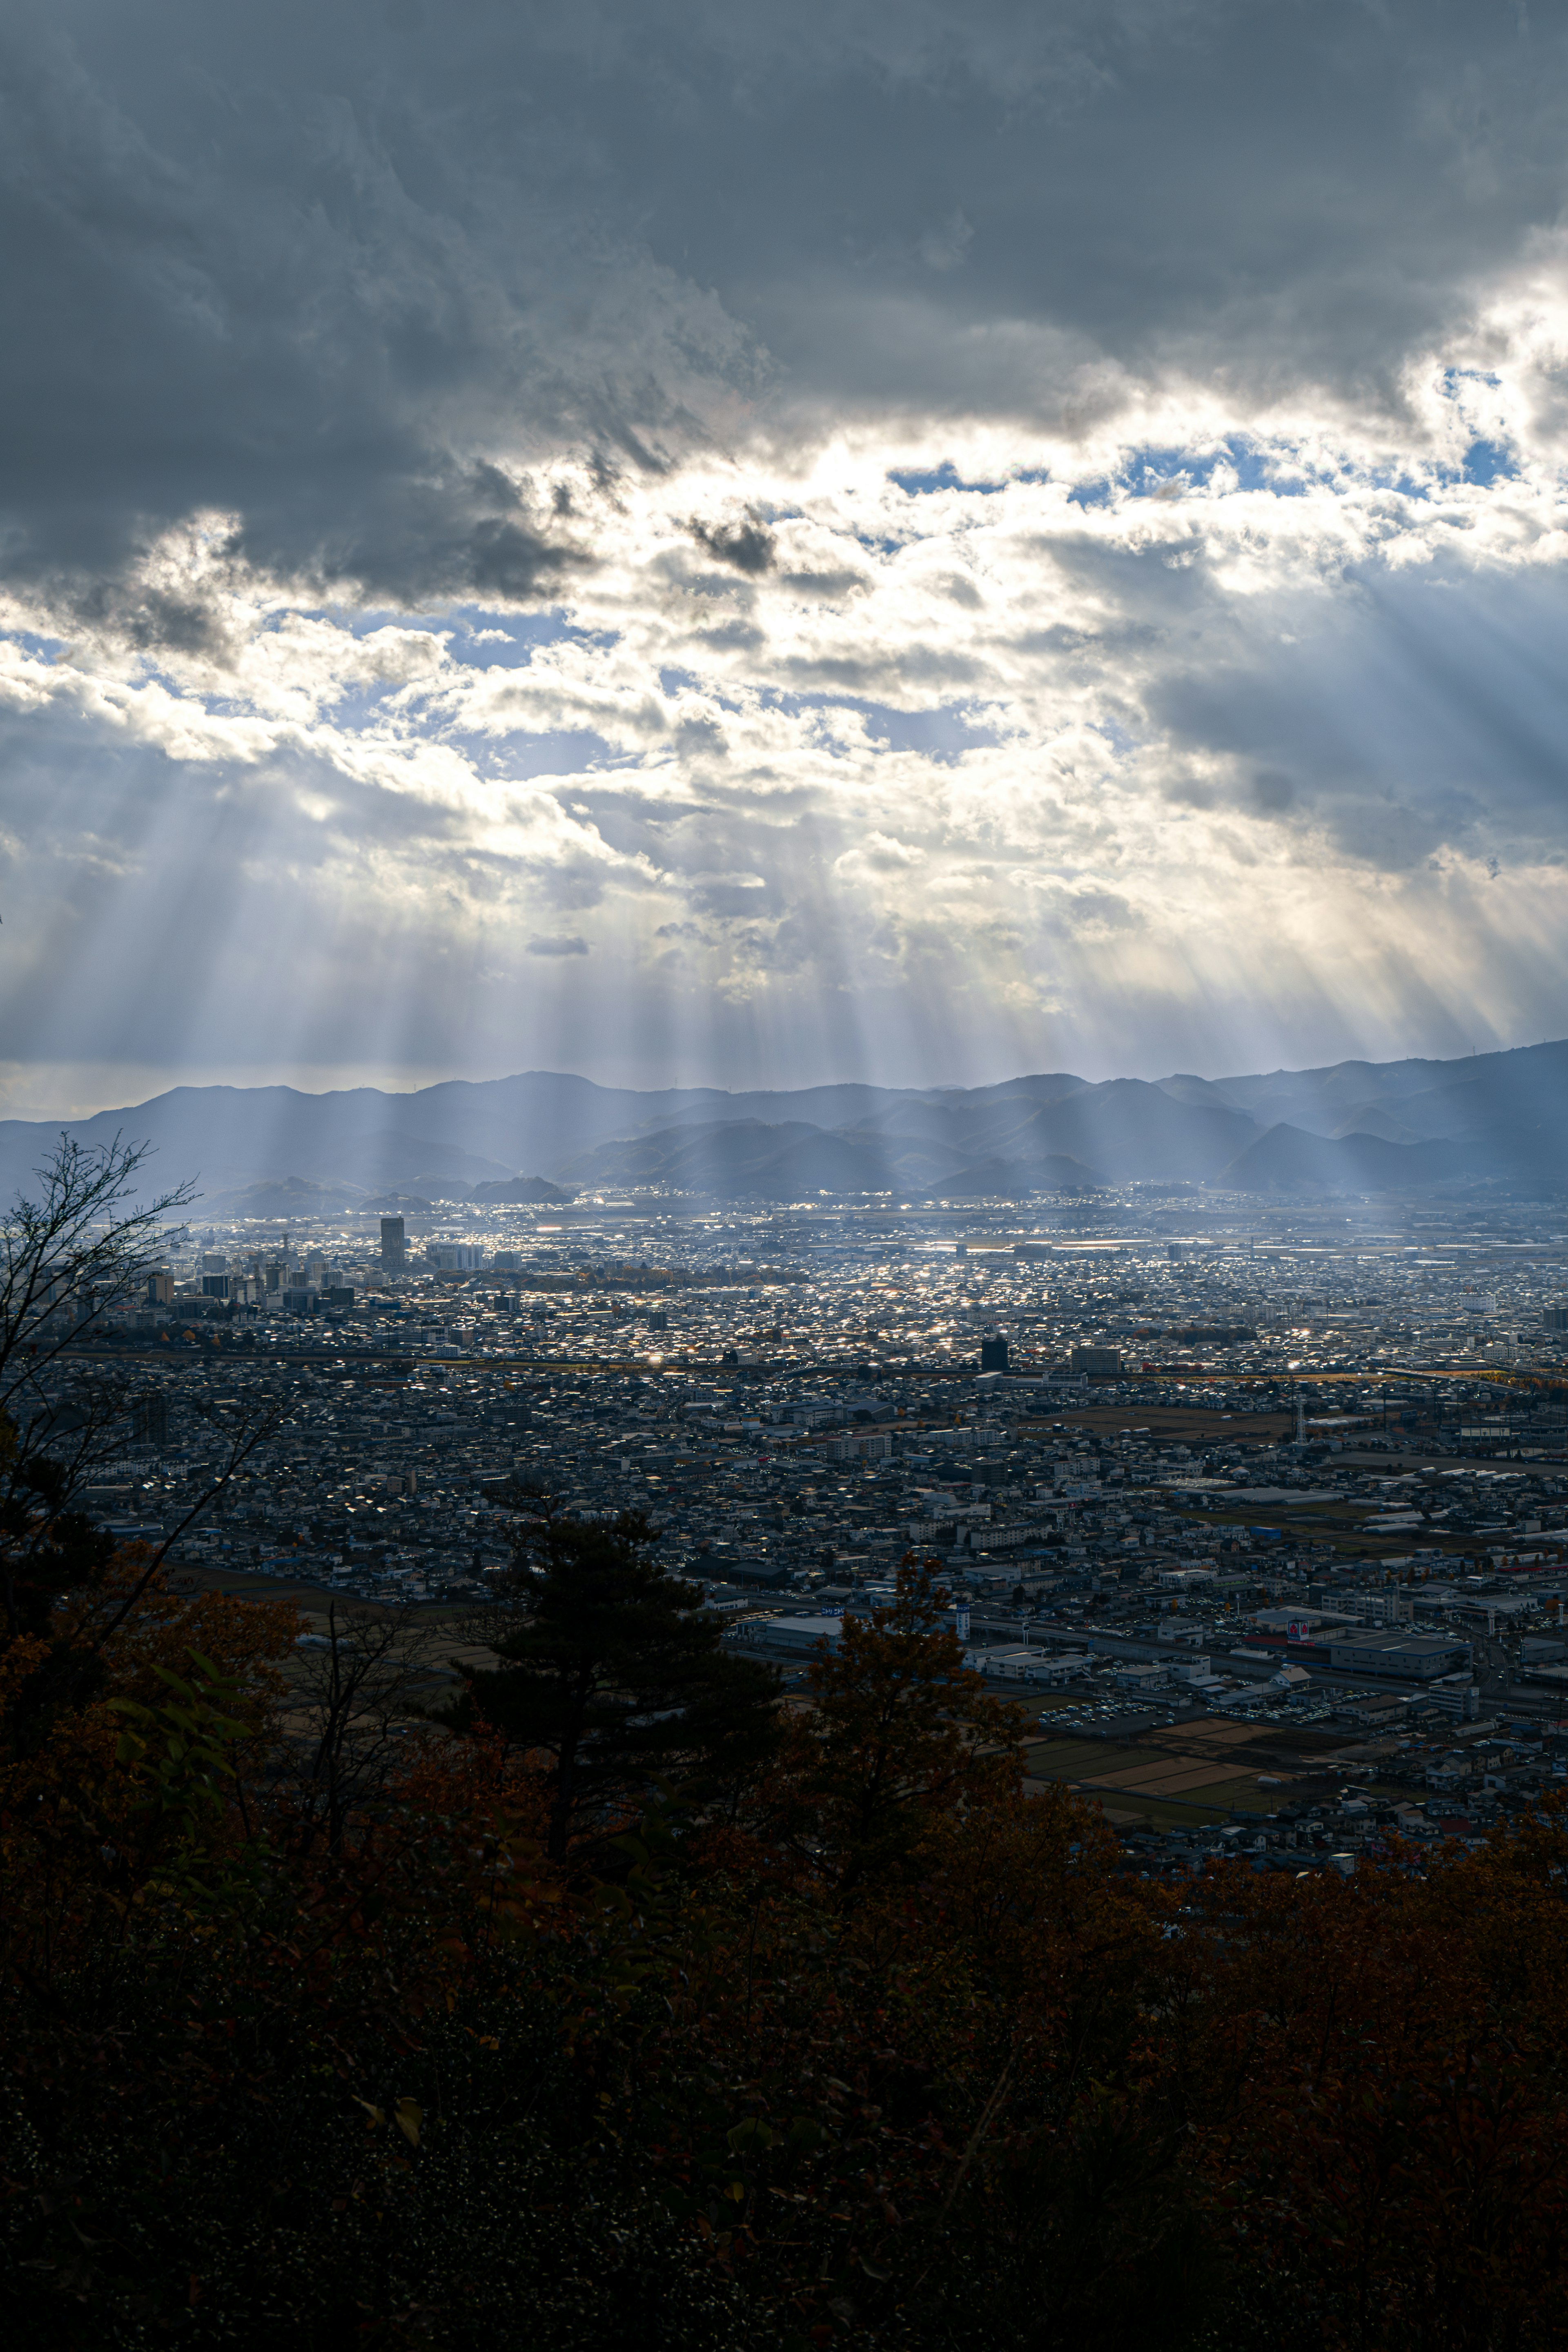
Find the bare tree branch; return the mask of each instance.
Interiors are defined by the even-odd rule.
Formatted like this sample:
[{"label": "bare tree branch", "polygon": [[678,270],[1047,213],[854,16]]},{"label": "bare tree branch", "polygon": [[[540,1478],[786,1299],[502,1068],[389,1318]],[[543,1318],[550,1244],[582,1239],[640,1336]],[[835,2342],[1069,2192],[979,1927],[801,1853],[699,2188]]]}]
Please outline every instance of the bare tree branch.
[{"label": "bare tree branch", "polygon": [[[138,1179],[151,1147],[116,1138],[106,1147],[89,1149],[65,1133],[39,1171],[39,1197],[19,1196],[0,1220],[0,1574],[9,1633],[20,1630],[19,1592],[25,1590],[36,1617],[45,1600],[28,1573],[63,1564],[62,1544],[74,1554],[79,1581],[100,1575],[104,1547],[74,1507],[74,1499],[96,1466],[124,1445],[126,1423],[144,1391],[112,1371],[82,1375],[63,1399],[46,1386],[46,1377],[110,1307],[136,1297],[164,1254],[163,1219],[195,1197],[190,1182],[142,1200]],[[151,1556],[147,1567],[85,1646],[100,1651],[137,1609],[176,1542],[223,1494],[241,1466],[289,1418],[293,1400],[268,1404],[233,1433],[222,1465]]]},{"label": "bare tree branch", "polygon": [[342,1612],[334,1600],[328,1604],[326,1634],[310,1638],[300,1657],[293,1739],[300,1762],[296,1791],[302,1843],[308,1848],[321,1836],[332,1854],[340,1853],[353,1815],[374,1802],[384,1788],[411,1717],[422,1715],[446,1628],[438,1631],[412,1605],[384,1613],[363,1609]]},{"label": "bare tree branch", "polygon": [[92,1649],[100,1649],[137,1607],[158,1573],[174,1545],[225,1490],[241,1466],[263,1442],[276,1434],[291,1415],[291,1398],[268,1409],[257,1421],[243,1427],[237,1436],[222,1471],[153,1552],[143,1573],[89,1645]]},{"label": "bare tree branch", "polygon": [[137,1176],[152,1147],[126,1143],[119,1135],[106,1147],[89,1149],[63,1132],[52,1156],[37,1172],[44,1186],[38,1200],[19,1195],[0,1222],[0,1415],[18,1424],[26,1402],[45,1402],[38,1376],[111,1307],[132,1297],[163,1255],[163,1219],[195,1198],[194,1183],[181,1184],[146,1202],[135,1200]]}]

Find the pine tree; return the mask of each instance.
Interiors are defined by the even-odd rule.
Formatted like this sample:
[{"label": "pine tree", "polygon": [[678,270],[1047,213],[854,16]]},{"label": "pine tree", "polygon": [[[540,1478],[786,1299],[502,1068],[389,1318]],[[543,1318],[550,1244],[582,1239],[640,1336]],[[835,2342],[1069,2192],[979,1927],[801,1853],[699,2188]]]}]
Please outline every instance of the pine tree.
[{"label": "pine tree", "polygon": [[695,1795],[711,1797],[763,1767],[775,1747],[777,1678],[771,1669],[724,1650],[719,1620],[702,1612],[700,1590],[666,1571],[651,1554],[657,1537],[642,1513],[626,1513],[609,1525],[554,1517],[520,1528],[502,1629],[489,1639],[498,1664],[479,1670],[458,1665],[468,1687],[444,1718],[463,1730],[480,1718],[549,1759],[550,1856],[560,1862],[583,1837],[616,1829],[655,1779],[669,1778]]}]

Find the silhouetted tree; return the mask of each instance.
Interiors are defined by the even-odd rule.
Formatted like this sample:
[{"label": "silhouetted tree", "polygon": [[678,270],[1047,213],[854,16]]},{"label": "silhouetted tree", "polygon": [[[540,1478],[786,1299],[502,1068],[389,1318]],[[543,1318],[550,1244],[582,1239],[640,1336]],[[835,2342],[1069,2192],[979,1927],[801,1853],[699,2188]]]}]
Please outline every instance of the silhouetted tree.
[{"label": "silhouetted tree", "polygon": [[667,1572],[651,1555],[657,1538],[642,1513],[626,1513],[606,1525],[552,1516],[521,1526],[500,1619],[486,1636],[499,1664],[491,1669],[458,1664],[467,1689],[439,1717],[461,1730],[480,1717],[549,1760],[549,1853],[559,1862],[586,1829],[614,1825],[657,1778],[672,1778],[696,1792],[714,1793],[761,1769],[775,1746],[777,1678],[770,1669],[725,1650],[721,1622],[702,1611],[700,1589]]},{"label": "silhouetted tree", "polygon": [[[62,1709],[86,1704],[101,1687],[103,1645],[127,1622],[154,1583],[164,1557],[184,1529],[224,1492],[237,1467],[288,1417],[287,1402],[269,1403],[226,1431],[225,1457],[163,1542],[146,1553],[144,1569],[88,1627],[63,1637],[56,1622],[57,1602],[97,1591],[120,1548],[78,1507],[82,1491],[103,1463],[122,1452],[148,1393],[77,1356],[110,1308],[135,1300],[163,1252],[163,1219],[194,1197],[189,1184],[144,1198],[142,1173],[149,1147],[121,1140],[92,1150],[65,1135],[37,1173],[37,1194],[21,1193],[0,1216],[0,1654],[26,1643],[26,1666],[8,1684],[4,1738],[18,1752],[37,1745]],[[58,1381],[68,1350],[74,1376],[63,1394]]]}]

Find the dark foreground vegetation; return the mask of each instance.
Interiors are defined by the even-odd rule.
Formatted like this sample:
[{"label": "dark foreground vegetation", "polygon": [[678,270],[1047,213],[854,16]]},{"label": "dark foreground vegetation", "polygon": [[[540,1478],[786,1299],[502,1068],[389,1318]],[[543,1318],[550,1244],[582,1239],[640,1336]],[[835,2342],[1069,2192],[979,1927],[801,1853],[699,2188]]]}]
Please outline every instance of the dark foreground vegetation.
[{"label": "dark foreground vegetation", "polygon": [[[741,2352],[741,2347],[1536,2347],[1566,2339],[1568,1835],[1553,1817],[1474,1854],[1324,1882],[1219,1869],[1179,1893],[1123,1877],[1097,1814],[1067,1792],[1023,1793],[1016,1719],[964,1673],[922,1578],[816,1671],[813,1710],[785,1710],[703,1640],[681,1641],[641,1531],[532,1527],[520,1546],[519,1597],[444,1725],[353,1748],[355,1710],[299,1691],[289,1611],[171,1596],[125,1559],[57,1556],[65,1597],[14,1581],[0,1678],[5,1723],[0,2294],[16,2352],[179,2346],[289,2352],[361,2345],[447,2352]],[[640,1612],[661,1704],[626,1699]]]},{"label": "dark foreground vegetation", "polygon": [[[138,1151],[65,1145],[0,1229],[0,2311],[7,2352],[557,2352],[1049,2351],[1532,2352],[1568,2342],[1568,1823],[1550,1809],[1483,1851],[1298,1881],[1224,1866],[1177,1892],[1126,1875],[1097,1812],[1060,1789],[1025,1790],[1017,1716],[969,1675],[926,1577],[907,1568],[896,1608],[847,1628],[799,1706],[725,1646],[637,1521],[582,1525],[519,1489],[514,1570],[498,1604],[466,1627],[363,1612],[301,1649],[293,1610],[171,1592],[153,1553],[115,1549],[76,1503],[136,1419],[135,1391],[96,1373],[62,1412],[48,1371],[107,1300],[136,1290],[174,1195],[137,1207]],[[274,1423],[220,1429],[202,1509]],[[460,1667],[441,1696],[429,1675],[436,1640]]]}]

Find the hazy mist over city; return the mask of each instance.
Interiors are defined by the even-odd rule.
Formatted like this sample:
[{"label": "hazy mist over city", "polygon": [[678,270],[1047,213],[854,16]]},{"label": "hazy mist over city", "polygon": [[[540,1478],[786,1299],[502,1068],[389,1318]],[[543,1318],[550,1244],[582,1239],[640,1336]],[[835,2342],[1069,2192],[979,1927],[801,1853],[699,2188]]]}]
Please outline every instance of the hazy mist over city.
[{"label": "hazy mist over city", "polygon": [[544,1068],[616,1087],[989,1086],[1030,1071],[1142,1080],[1490,1053],[1564,1033],[1562,808],[1565,274],[1561,13],[1469,5],[623,5],[211,9],[64,0],[6,16],[0,189],[13,328],[0,351],[0,1112],[38,1121],[140,1102],[180,1083],[407,1089]]}]

